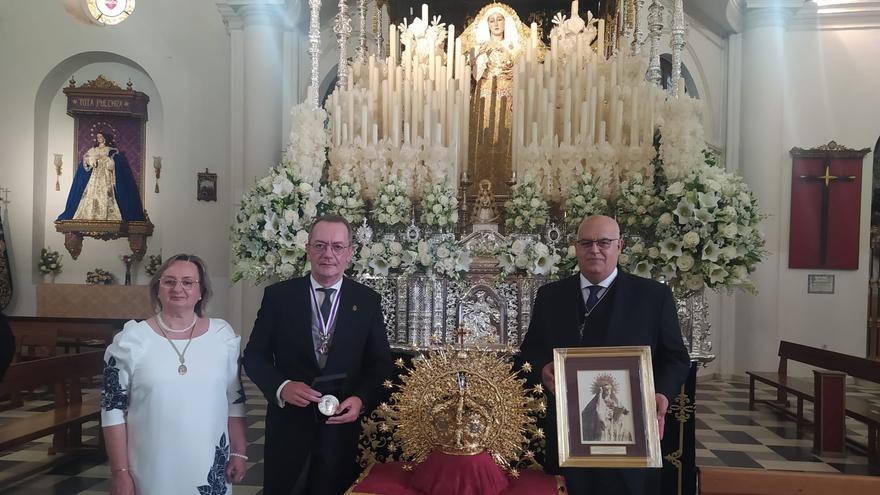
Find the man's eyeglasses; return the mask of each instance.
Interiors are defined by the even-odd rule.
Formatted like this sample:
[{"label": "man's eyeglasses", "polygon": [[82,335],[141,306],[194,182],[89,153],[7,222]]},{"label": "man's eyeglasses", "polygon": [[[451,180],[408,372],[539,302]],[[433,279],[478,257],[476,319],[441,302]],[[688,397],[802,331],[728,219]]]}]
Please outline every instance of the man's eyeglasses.
[{"label": "man's eyeglasses", "polygon": [[179,283],[183,289],[183,290],[188,291],[192,289],[195,285],[199,284],[199,280],[187,279],[178,280],[174,278],[169,277],[167,278],[160,278],[160,285],[164,288],[169,290],[173,290]]},{"label": "man's eyeglasses", "polygon": [[341,254],[345,250],[351,246],[340,243],[315,242],[308,244],[309,249],[318,254],[322,253],[329,247],[333,253],[337,255]]},{"label": "man's eyeglasses", "polygon": [[594,240],[590,239],[579,239],[576,243],[577,247],[584,249],[591,249],[595,243],[598,247],[603,250],[608,249],[619,239],[613,239],[603,238]]}]

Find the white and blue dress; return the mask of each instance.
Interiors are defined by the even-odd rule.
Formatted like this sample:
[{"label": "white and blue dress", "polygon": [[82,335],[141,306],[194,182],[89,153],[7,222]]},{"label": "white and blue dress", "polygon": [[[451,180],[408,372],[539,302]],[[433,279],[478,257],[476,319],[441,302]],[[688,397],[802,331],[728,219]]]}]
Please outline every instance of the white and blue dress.
[{"label": "white and blue dress", "polygon": [[[178,373],[179,357],[165,338],[152,330],[146,322],[128,321],[105,353],[104,383],[102,393],[102,426],[106,427],[126,423],[129,468],[139,495],[193,494],[204,495],[226,495],[232,493],[231,485],[226,482],[225,469],[230,453],[228,418],[245,416],[245,397],[239,374],[240,338],[225,320],[210,318],[208,332],[193,339],[185,354],[186,374]],[[187,340],[173,340],[179,350],[183,350]]]}]

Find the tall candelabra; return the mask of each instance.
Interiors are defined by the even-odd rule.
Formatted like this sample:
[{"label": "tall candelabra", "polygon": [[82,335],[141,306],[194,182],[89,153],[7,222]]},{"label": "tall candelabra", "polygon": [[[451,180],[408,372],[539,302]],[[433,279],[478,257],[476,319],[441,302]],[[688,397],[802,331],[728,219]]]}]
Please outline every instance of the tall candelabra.
[{"label": "tall candelabra", "polygon": [[351,20],[347,12],[347,4],[346,0],[339,0],[338,5],[338,12],[335,17],[334,28],[334,32],[336,35],[339,48],[338,86],[343,87],[347,86],[349,73],[349,69],[347,51],[348,40],[352,32]]},{"label": "tall candelabra", "polygon": [[377,1],[374,19],[374,31],[375,35],[377,59],[382,59],[385,57],[384,42],[384,38],[383,34],[385,30],[383,24],[383,20],[382,7],[381,3]]},{"label": "tall candelabra", "polygon": [[661,33],[663,26],[663,12],[664,8],[660,0],[653,0],[648,9],[648,24],[650,48],[649,63],[649,67],[647,73],[647,80],[652,83],[659,86],[661,82],[662,75],[660,65],[660,43]]},{"label": "tall candelabra", "polygon": [[355,60],[362,63],[367,59],[367,39],[366,0],[359,0],[357,5],[358,9],[359,30],[358,41],[356,51]]},{"label": "tall candelabra", "polygon": [[686,39],[687,25],[684,18],[683,5],[683,0],[675,0],[673,9],[671,33],[672,33],[670,45],[672,49],[672,89],[674,98],[678,98],[681,90],[681,70],[683,49],[686,43]]},{"label": "tall candelabra", "polygon": [[319,86],[319,68],[320,46],[320,14],[321,0],[309,0],[310,13],[309,28],[309,52],[311,56],[311,68],[310,85],[308,91],[308,99],[317,107],[319,103],[318,84]]},{"label": "tall candelabra", "polygon": [[633,19],[633,29],[631,45],[631,52],[634,56],[640,53],[643,42],[641,24],[641,10],[644,4],[644,0],[634,0],[633,6],[634,10]]}]

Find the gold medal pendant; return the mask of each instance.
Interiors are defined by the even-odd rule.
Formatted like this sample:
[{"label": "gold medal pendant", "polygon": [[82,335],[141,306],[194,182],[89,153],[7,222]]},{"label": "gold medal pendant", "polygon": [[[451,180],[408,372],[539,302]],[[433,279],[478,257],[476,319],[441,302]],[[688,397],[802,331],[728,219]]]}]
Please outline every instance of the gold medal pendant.
[{"label": "gold medal pendant", "polygon": [[178,373],[181,375],[185,375],[187,372],[187,367],[183,364],[181,364],[178,368]]}]

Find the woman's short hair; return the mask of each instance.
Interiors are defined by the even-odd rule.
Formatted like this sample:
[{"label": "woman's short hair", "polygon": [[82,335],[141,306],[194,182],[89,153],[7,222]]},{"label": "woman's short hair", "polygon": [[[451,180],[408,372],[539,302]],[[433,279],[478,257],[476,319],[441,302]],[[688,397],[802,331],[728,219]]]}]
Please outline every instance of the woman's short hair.
[{"label": "woman's short hair", "polygon": [[205,262],[199,256],[188,254],[177,254],[165,260],[152,277],[149,284],[150,296],[151,303],[155,311],[161,311],[162,307],[158,295],[161,277],[171,264],[178,261],[190,262],[197,266],[201,299],[195,305],[195,313],[200,317],[204,316],[204,310],[213,293]]}]

